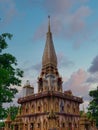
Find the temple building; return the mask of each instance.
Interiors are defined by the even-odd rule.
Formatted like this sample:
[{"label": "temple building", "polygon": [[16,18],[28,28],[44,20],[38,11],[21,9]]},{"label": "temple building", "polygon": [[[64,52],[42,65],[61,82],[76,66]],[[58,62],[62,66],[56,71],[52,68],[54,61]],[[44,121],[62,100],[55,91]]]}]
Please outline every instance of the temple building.
[{"label": "temple building", "polygon": [[80,119],[80,130],[98,130],[96,127],[96,120],[92,119],[93,118],[88,118],[86,113],[83,111],[83,112]]},{"label": "temple building", "polygon": [[48,30],[46,38],[46,42],[43,55],[42,58],[42,67],[41,72],[38,78],[38,91],[35,95],[34,91],[34,87],[31,86],[29,82],[23,87],[24,94],[23,97],[22,97],[18,99],[18,103],[21,105],[17,116],[15,120],[11,122],[5,124],[5,130],[11,130],[11,125],[13,130],[89,130],[91,129],[86,129],[83,127],[81,128],[82,122],[80,126],[80,114],[79,105],[84,102],[83,101],[82,98],[74,96],[71,91],[72,90],[63,91],[62,85],[63,81],[62,80],[62,76],[61,78],[58,71],[58,67],[57,58],[53,42],[53,40],[50,25],[50,19],[49,17]]}]

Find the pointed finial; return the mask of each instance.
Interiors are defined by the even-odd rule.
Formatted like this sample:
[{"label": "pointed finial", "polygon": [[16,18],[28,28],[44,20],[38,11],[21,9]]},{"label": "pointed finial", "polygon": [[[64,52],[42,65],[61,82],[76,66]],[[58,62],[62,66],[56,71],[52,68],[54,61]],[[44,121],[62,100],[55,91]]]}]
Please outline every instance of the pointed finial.
[{"label": "pointed finial", "polygon": [[49,21],[48,24],[48,32],[52,32],[50,30],[50,16],[48,16]]},{"label": "pointed finial", "polygon": [[48,15],[49,21],[50,19],[50,15]]}]

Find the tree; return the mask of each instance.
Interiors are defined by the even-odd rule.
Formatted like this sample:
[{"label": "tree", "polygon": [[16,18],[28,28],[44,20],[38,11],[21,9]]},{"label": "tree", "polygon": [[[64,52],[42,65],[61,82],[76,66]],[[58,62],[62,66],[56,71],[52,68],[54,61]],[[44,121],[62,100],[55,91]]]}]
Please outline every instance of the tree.
[{"label": "tree", "polygon": [[10,114],[11,120],[14,120],[16,116],[18,113],[19,107],[18,107],[14,105],[12,106],[11,106],[8,108],[7,108],[5,116],[6,116],[7,118],[8,114]]},{"label": "tree", "polygon": [[[14,105],[12,106],[11,106],[5,110],[5,113],[4,118],[7,118],[10,113],[10,115],[11,120],[14,120],[18,113],[19,109],[20,108]],[[4,120],[1,120],[0,123],[0,128],[5,127],[5,125]]]},{"label": "tree", "polygon": [[96,119],[96,124],[98,128],[98,86],[97,89],[93,90],[92,89],[89,93],[89,96],[93,98],[92,99],[89,104],[88,111],[92,116],[93,119]]},{"label": "tree", "polygon": [[0,37],[0,119],[2,119],[3,118],[5,113],[5,109],[3,107],[3,103],[10,102],[11,102],[14,97],[14,95],[19,91],[15,88],[11,88],[10,86],[12,85],[13,87],[14,85],[19,86],[21,85],[21,79],[19,78],[23,77],[23,71],[18,68],[16,68],[17,64],[17,62],[16,58],[12,55],[8,53],[3,53],[3,49],[4,51],[8,46],[8,45],[6,41],[8,37],[9,41],[12,37],[12,35],[8,33],[3,33],[5,34],[1,34]]}]

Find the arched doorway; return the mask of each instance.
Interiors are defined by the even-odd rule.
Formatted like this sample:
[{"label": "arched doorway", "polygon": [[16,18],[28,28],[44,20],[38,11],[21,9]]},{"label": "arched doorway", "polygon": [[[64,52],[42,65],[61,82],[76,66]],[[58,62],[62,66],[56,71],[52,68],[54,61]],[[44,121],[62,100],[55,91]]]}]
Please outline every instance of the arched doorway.
[{"label": "arched doorway", "polygon": [[88,130],[89,130],[89,125],[87,124],[85,124],[85,129]]},{"label": "arched doorway", "polygon": [[15,125],[15,130],[18,130],[18,125]]},{"label": "arched doorway", "polygon": [[34,123],[31,123],[30,126],[30,130],[34,130]]},{"label": "arched doorway", "polygon": [[68,125],[69,130],[72,130],[72,123],[70,121]]}]

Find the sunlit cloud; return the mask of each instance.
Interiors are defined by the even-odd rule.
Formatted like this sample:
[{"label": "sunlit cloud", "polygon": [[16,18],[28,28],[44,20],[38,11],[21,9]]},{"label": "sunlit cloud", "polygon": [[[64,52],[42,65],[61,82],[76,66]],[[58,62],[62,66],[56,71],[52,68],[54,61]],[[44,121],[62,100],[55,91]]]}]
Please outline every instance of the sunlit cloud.
[{"label": "sunlit cloud", "polygon": [[69,81],[65,82],[63,86],[64,86],[64,90],[71,90],[72,91],[74,95],[79,96],[80,96],[86,99],[87,98],[89,97],[85,97],[88,95],[89,86],[90,85],[86,84],[86,80],[88,77],[88,76],[87,72],[82,69],[77,70],[79,71],[74,72],[68,80]]}]

